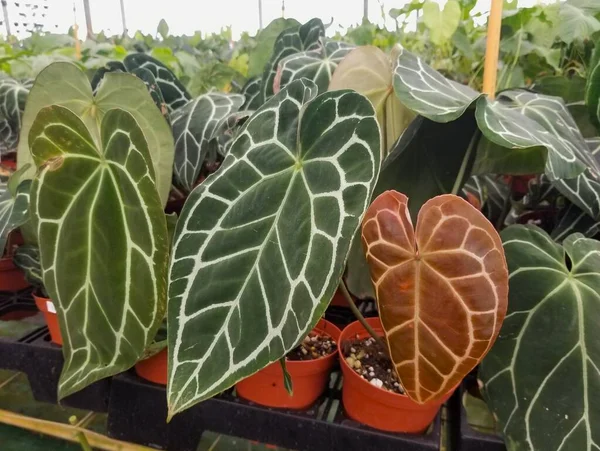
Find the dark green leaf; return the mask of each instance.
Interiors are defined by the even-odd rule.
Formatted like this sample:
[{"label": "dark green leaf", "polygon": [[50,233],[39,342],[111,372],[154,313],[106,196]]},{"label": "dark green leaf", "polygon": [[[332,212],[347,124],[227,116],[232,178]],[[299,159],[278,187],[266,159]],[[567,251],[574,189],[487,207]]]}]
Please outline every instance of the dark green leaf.
[{"label": "dark green leaf", "polygon": [[173,133],[175,140],[174,176],[176,185],[189,192],[193,189],[198,179],[209,148],[209,143],[219,122],[233,112],[237,111],[244,101],[244,97],[237,94],[230,94],[210,93],[198,97],[179,109],[173,116]]},{"label": "dark green leaf", "polygon": [[265,67],[271,56],[275,42],[280,33],[287,29],[300,27],[300,23],[293,19],[277,18],[271,22],[262,30],[260,30],[256,37],[256,47],[250,52],[249,56],[248,77],[261,76]]},{"label": "dark green leaf", "polygon": [[38,247],[33,245],[26,244],[18,247],[15,251],[13,258],[14,264],[24,272],[27,281],[34,286],[43,288],[42,272],[40,260],[40,252]]},{"label": "dark green leaf", "polygon": [[144,68],[150,71],[155,78],[164,99],[170,112],[174,111],[188,102],[191,98],[185,87],[181,83],[169,68],[159,61],[149,55],[142,53],[134,53],[129,55],[124,59],[123,63],[130,73],[139,68]]},{"label": "dark green leaf", "polygon": [[177,227],[170,272],[169,309],[169,381],[167,389],[170,416],[214,395],[286,355],[315,325],[333,296],[341,277],[351,241],[367,206],[379,171],[380,135],[373,108],[366,98],[352,91],[331,91],[316,97],[317,87],[307,79],[292,83],[269,100],[246,121],[219,170],[192,191],[184,207]]},{"label": "dark green leaf", "polygon": [[600,242],[574,234],[565,239],[561,247],[542,230],[534,226],[511,226],[501,233],[510,274],[508,313],[496,342],[480,366],[479,375],[484,383],[484,396],[498,421],[509,449],[554,451],[565,450],[594,450],[600,442],[600,404],[596,401],[600,387],[600,342],[595,334],[600,320]]}]

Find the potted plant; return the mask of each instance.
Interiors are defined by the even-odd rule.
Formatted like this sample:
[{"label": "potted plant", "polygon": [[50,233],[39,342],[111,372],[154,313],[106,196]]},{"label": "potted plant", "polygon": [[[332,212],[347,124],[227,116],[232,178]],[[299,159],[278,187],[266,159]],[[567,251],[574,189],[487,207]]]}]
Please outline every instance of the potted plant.
[{"label": "potted plant", "polygon": [[366,208],[379,171],[380,133],[373,108],[366,97],[349,90],[332,91],[317,95],[317,86],[308,79],[293,81],[272,97],[244,122],[219,169],[190,193],[177,224],[171,259],[168,312],[168,376],[167,393],[169,417],[230,387],[284,357],[300,343],[316,325],[337,288],[352,237]]},{"label": "potted plant", "polygon": [[473,369],[489,350],[499,331],[506,311],[508,278],[504,256],[499,236],[492,225],[477,209],[461,198],[453,195],[440,195],[426,202],[420,210],[415,229],[410,219],[407,196],[394,191],[389,191],[378,196],[366,212],[362,225],[362,241],[376,294],[379,316],[351,324],[343,331],[340,339],[342,349],[341,364],[344,375],[343,398],[345,411],[351,418],[377,428],[389,431],[419,433],[427,429],[442,403],[446,401],[466,374]]},{"label": "potted plant", "polygon": [[501,233],[510,275],[510,288],[508,314],[495,346],[482,362],[479,372],[484,398],[498,422],[508,449],[593,449],[599,433],[597,418],[598,413],[597,390],[600,346],[592,331],[600,318],[600,242],[577,233],[565,237],[562,245],[552,240],[548,233],[533,225],[515,225],[507,228]]},{"label": "potted plant", "polygon": [[309,334],[279,362],[274,362],[251,376],[243,379],[236,384],[236,392],[242,398],[271,407],[294,409],[305,409],[313,405],[326,389],[331,371],[338,359],[338,343],[341,332],[335,325],[325,319],[321,319]]}]

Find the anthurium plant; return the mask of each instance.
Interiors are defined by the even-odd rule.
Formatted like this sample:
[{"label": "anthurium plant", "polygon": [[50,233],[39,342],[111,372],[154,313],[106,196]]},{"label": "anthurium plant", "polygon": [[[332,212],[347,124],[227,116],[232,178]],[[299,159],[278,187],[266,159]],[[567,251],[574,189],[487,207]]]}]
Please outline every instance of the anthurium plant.
[{"label": "anthurium plant", "polygon": [[382,323],[390,357],[406,394],[418,404],[438,400],[455,388],[489,351],[497,337],[506,313],[508,294],[508,273],[501,240],[493,225],[475,208],[460,197],[453,195],[441,195],[428,200],[420,210],[414,228],[409,214],[407,197],[395,191],[387,191],[376,198],[366,212],[362,225],[362,241],[376,295],[378,310]]},{"label": "anthurium plant", "polygon": [[157,186],[163,205],[167,200],[171,186],[174,151],[173,137],[168,124],[154,103],[143,81],[130,73],[106,73],[95,95],[86,74],[72,63],[58,62],[50,65],[39,74],[30,92],[25,109],[17,158],[17,162],[19,169],[30,163],[31,167],[24,176],[31,179],[35,173],[29,138],[30,131],[40,110],[48,106],[57,105],[68,108],[82,120],[90,134],[96,147],[100,148],[101,125],[104,117],[110,110],[117,108],[129,112],[134,118],[142,132],[153,162]]},{"label": "anthurium plant", "polygon": [[[90,129],[77,114],[64,106],[54,105],[40,109],[30,126],[28,138],[32,159],[37,168],[31,189],[31,218],[39,243],[43,282],[48,294],[56,306],[63,342],[64,366],[59,380],[58,395],[60,399],[102,378],[116,374],[133,366],[153,340],[166,309],[166,282],[169,239],[166,220],[158,190],[155,167],[144,132],[132,114],[117,108],[104,111],[97,129]],[[146,93],[151,108],[162,118]]]},{"label": "anthurium plant", "polygon": [[311,80],[301,79],[292,82],[272,97],[244,123],[233,141],[220,169],[192,191],[182,211],[175,233],[169,280],[168,327],[169,362],[167,395],[170,417],[220,392],[285,356],[316,324],[337,289],[352,238],[368,205],[380,168],[380,132],[371,103],[363,96],[350,90],[332,91],[318,95],[318,87]]},{"label": "anthurium plant", "polygon": [[[585,214],[596,220],[600,219],[599,188],[600,168],[563,100],[559,98],[521,90],[503,91],[493,100],[475,90],[446,78],[423,62],[420,57],[400,48],[394,71],[394,91],[400,102],[418,115],[402,135],[382,165],[381,174],[374,192],[375,196],[390,188],[405,193],[412,201],[409,208],[414,216],[427,200],[444,193],[461,194],[467,183],[484,183],[494,190],[503,188],[498,185],[490,186],[490,176],[496,174],[515,176],[534,174],[544,175],[556,190]],[[347,283],[351,292],[359,297],[374,296],[365,275],[365,262],[356,243],[348,262]]]},{"label": "anthurium plant", "polygon": [[483,384],[483,394],[499,425],[509,450],[593,450],[600,441],[600,407],[596,399],[600,385],[600,344],[594,332],[600,320],[600,242],[587,238],[580,234],[571,234],[559,245],[544,230],[532,225],[516,225],[506,228],[501,234],[510,273],[510,286],[508,314],[496,343],[480,366],[479,377]]}]

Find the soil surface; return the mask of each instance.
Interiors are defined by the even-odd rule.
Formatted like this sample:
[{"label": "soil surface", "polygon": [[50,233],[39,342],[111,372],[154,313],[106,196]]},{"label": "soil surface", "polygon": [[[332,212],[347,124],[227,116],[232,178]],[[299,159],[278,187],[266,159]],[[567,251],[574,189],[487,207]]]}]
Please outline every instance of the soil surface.
[{"label": "soil surface", "polygon": [[286,355],[287,359],[293,361],[299,361],[314,360],[331,354],[335,352],[337,348],[337,343],[329,336],[324,334],[322,335],[314,333],[311,333],[295,348]]},{"label": "soil surface", "polygon": [[377,387],[396,393],[400,394],[404,393],[400,384],[392,363],[382,345],[371,337],[366,338],[349,340],[342,343],[341,350],[342,354],[349,366],[353,368],[356,373]]}]

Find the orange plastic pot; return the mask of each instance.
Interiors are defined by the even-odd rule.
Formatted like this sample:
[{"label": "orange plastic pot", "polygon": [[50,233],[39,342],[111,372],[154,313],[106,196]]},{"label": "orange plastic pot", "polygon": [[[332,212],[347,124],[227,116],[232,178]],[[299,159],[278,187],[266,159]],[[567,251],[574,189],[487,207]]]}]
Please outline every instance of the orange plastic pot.
[{"label": "orange plastic pot", "polygon": [[[306,361],[286,361],[286,368],[291,377],[293,386],[293,396],[289,395],[285,388],[281,366],[279,362],[275,362],[253,375],[237,383],[236,388],[237,393],[240,397],[264,406],[301,410],[310,407],[324,391],[329,380],[329,374],[337,359],[338,351],[318,359]],[[335,325],[325,320],[321,319],[313,330],[314,333],[330,335],[339,345],[339,339],[341,332]]]},{"label": "orange plastic pot", "polygon": [[157,384],[166,385],[167,383],[167,350],[166,348],[146,359],[139,361],[135,366],[135,371],[138,376],[149,381]]},{"label": "orange plastic pot", "polygon": [[[422,405],[412,401],[409,397],[384,390],[371,384],[356,373],[347,363],[344,357],[340,352],[340,363],[344,377],[342,391],[342,399],[344,408],[347,415],[354,420],[377,429],[390,432],[417,433],[425,432],[434,419],[441,406],[452,394],[453,390],[440,400]],[[339,341],[340,345],[348,340],[359,338],[365,338],[370,335],[358,321],[357,321],[350,324],[343,330]],[[376,333],[383,333],[381,322],[379,318],[368,318],[367,321]]]},{"label": "orange plastic pot", "polygon": [[63,342],[58,320],[58,317],[53,303],[50,299],[43,297],[37,296],[34,292],[33,297],[38,308],[43,314],[48,327],[50,333],[51,341],[56,344],[62,346]]},{"label": "orange plastic pot", "polygon": [[15,266],[11,257],[0,258],[0,291],[10,291],[12,292],[21,290],[30,286],[29,282],[25,279],[24,274],[20,269]]}]

